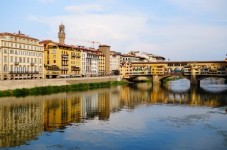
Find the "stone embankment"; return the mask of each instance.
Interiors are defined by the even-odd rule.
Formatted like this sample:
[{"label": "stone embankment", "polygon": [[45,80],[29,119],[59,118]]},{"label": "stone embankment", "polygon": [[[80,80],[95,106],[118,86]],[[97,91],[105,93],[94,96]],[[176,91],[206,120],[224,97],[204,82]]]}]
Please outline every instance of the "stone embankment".
[{"label": "stone embankment", "polygon": [[84,83],[95,83],[100,82],[117,81],[121,81],[120,76],[106,76],[104,77],[88,77],[74,78],[70,78],[52,79],[44,79],[26,80],[8,80],[0,81],[0,91],[9,90],[19,89],[26,88],[42,87],[47,86],[59,86],[75,84]]}]

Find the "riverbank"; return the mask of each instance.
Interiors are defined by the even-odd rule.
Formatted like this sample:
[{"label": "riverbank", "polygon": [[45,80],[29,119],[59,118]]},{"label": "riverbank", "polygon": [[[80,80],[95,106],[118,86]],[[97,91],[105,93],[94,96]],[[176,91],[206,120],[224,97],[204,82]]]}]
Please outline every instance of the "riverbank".
[{"label": "riverbank", "polygon": [[0,97],[5,97],[12,96],[21,97],[31,95],[42,95],[56,93],[72,91],[83,91],[91,89],[104,88],[120,85],[125,85],[128,83],[124,81],[108,81],[108,82],[90,83],[83,83],[67,85],[57,86],[50,86],[40,87],[28,88],[16,89],[12,90],[0,91]]},{"label": "riverbank", "polygon": [[49,86],[60,86],[76,84],[83,83],[91,83],[108,82],[121,81],[120,76],[105,76],[103,77],[89,77],[73,78],[69,78],[51,79],[43,79],[25,80],[6,80],[0,81],[0,91],[11,90],[26,88],[42,87]]}]

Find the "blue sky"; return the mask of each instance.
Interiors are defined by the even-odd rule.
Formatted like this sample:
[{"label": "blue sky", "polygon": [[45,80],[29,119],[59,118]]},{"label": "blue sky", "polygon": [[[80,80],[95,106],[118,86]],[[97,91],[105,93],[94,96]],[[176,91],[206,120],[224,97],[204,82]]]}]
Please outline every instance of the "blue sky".
[{"label": "blue sky", "polygon": [[50,39],[58,42],[57,35],[58,27],[61,22],[66,26],[66,44],[83,45],[91,48],[92,44],[85,41],[96,41],[102,44],[110,45],[112,50],[118,51],[124,53],[133,50],[138,50],[163,56],[171,60],[225,60],[227,52],[227,0],[9,0],[1,2],[0,25],[0,32],[18,32],[18,30],[30,36],[41,40]]}]

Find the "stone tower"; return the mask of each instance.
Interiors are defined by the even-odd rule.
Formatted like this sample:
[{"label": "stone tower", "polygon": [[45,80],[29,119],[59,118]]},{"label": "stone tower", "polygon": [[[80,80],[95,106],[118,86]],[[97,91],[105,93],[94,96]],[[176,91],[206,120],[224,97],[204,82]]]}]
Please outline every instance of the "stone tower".
[{"label": "stone tower", "polygon": [[99,45],[99,51],[103,52],[101,53],[104,54],[105,58],[105,73],[106,75],[110,75],[110,46],[106,45]]},{"label": "stone tower", "polygon": [[61,44],[65,44],[65,27],[61,22],[61,25],[59,25],[59,30],[58,35],[60,45]]}]

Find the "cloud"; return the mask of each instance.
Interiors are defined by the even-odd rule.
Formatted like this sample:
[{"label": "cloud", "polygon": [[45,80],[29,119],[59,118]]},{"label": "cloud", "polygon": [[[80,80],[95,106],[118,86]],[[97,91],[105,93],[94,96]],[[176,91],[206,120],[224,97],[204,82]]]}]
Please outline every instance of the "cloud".
[{"label": "cloud", "polygon": [[[227,44],[224,40],[227,39],[226,19],[222,18],[211,18],[211,22],[205,22],[199,17],[187,15],[181,17],[172,15],[164,16],[160,17],[158,12],[143,12],[136,14],[128,11],[123,13],[118,11],[118,12],[108,11],[117,5],[104,7],[104,5],[90,4],[84,5],[70,5],[63,8],[71,14],[49,17],[42,17],[30,16],[28,20],[35,22],[41,23],[49,26],[50,30],[49,32],[53,35],[54,39],[51,40],[57,40],[58,27],[61,22],[62,21],[66,28],[66,42],[70,44],[74,44],[88,46],[88,47],[93,45],[87,42],[81,42],[84,41],[97,41],[101,43],[110,45],[112,50],[123,52],[127,52],[131,50],[138,50],[163,56],[172,60],[216,60],[225,57]],[[216,10],[222,0],[218,0],[219,4],[215,4],[215,9],[212,8],[213,2],[203,6],[206,0],[201,0],[201,2],[194,1],[166,0],[178,6],[186,11],[192,9],[195,4],[197,9],[201,8],[205,11],[211,10],[211,12]],[[102,13],[94,13],[90,11],[100,12]],[[198,16],[200,14],[198,10]]]},{"label": "cloud", "polygon": [[88,5],[77,5],[67,6],[63,8],[66,10],[72,12],[83,12],[98,11],[100,12],[103,11],[107,9],[103,7],[100,5],[94,4],[90,4]]},{"label": "cloud", "polygon": [[[89,40],[87,41],[93,40],[101,42],[103,44],[108,44],[113,46],[122,43],[129,41],[134,41],[139,40],[140,34],[145,34],[147,29],[146,24],[147,17],[134,16],[114,14],[102,14],[104,15],[96,14],[76,14],[72,15],[64,16],[46,17],[40,18],[32,16],[28,17],[31,21],[40,22],[47,24],[51,29],[54,35],[58,32],[58,26],[62,21],[66,28],[66,39],[72,44],[76,44],[76,39],[81,40],[79,39]],[[116,46],[116,48],[120,48],[122,51],[122,48]]]},{"label": "cloud", "polygon": [[202,13],[200,12],[220,13],[218,14],[223,13],[226,15],[227,14],[226,9],[227,1],[225,0],[182,0],[168,0],[166,1],[182,9],[183,10],[192,12],[193,11]]}]

